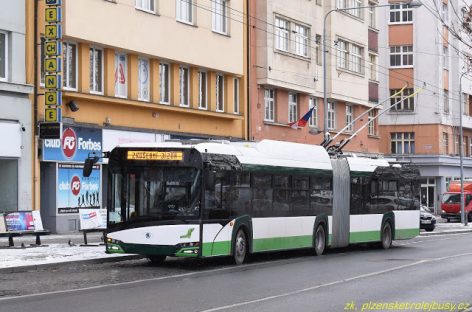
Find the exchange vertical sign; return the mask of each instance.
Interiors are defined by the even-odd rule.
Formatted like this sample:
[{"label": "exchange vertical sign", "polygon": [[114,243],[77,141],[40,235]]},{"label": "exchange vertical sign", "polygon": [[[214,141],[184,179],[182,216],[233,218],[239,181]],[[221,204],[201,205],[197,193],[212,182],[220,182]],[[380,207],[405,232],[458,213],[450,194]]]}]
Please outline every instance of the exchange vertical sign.
[{"label": "exchange vertical sign", "polygon": [[[61,129],[62,123],[62,57],[61,59],[62,51],[62,0],[45,0],[45,44],[44,48],[45,54],[44,64],[45,74],[45,101],[44,122],[40,124],[40,128],[57,129]],[[55,133],[48,133],[48,139],[54,138],[60,139],[62,134],[60,130]],[[40,137],[43,139],[47,137]],[[47,133],[39,131],[41,133]]]}]

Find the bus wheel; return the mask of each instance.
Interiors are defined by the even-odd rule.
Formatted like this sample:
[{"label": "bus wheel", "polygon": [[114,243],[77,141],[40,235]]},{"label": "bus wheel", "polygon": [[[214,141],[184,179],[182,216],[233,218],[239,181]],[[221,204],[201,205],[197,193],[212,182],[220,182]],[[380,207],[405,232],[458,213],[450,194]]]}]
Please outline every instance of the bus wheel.
[{"label": "bus wheel", "polygon": [[149,261],[150,259],[151,264],[156,266],[161,265],[163,264],[166,258],[166,256],[160,255],[151,255],[153,256],[148,256]]},{"label": "bus wheel", "polygon": [[392,243],[392,229],[391,225],[389,221],[387,221],[383,224],[381,234],[381,245],[383,249],[388,249],[391,247]]},{"label": "bus wheel", "polygon": [[245,232],[241,229],[239,229],[236,235],[233,245],[233,258],[236,265],[238,265],[242,264],[246,260],[248,248],[247,240]]},{"label": "bus wheel", "polygon": [[315,249],[315,255],[318,256],[322,255],[325,249],[326,241],[326,234],[325,229],[323,225],[318,225],[315,231],[314,245]]}]

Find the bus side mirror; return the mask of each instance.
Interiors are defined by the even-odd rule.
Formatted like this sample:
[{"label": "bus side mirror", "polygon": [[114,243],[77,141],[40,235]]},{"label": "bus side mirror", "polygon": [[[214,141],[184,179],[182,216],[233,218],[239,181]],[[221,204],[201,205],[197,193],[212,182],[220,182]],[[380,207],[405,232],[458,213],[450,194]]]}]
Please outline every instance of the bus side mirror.
[{"label": "bus side mirror", "polygon": [[215,189],[215,172],[213,171],[208,171],[205,177],[205,189],[210,191]]},{"label": "bus side mirror", "polygon": [[94,164],[98,162],[99,158],[96,156],[92,157],[88,157],[85,161],[83,169],[83,177],[89,177],[91,174],[93,167]]}]

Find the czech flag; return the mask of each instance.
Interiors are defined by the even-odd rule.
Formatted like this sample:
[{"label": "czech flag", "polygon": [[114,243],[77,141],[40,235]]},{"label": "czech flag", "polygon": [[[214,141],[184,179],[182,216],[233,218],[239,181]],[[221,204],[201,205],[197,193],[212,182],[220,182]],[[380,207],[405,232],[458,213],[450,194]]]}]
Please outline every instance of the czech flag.
[{"label": "czech flag", "polygon": [[307,123],[310,118],[311,118],[314,107],[312,107],[302,118],[295,122],[289,123],[288,125],[293,129],[297,129],[300,127],[304,127]]}]

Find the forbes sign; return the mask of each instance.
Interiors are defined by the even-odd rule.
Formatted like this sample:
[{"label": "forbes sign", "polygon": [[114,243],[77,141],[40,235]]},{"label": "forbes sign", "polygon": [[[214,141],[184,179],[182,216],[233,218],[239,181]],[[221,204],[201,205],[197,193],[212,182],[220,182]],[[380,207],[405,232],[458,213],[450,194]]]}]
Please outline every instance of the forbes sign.
[{"label": "forbes sign", "polygon": [[78,127],[64,127],[62,135],[62,139],[49,139],[43,140],[43,161],[53,161],[76,162],[83,162],[88,157],[89,153],[93,152],[100,156],[102,152],[102,133],[101,129],[86,128]]}]

